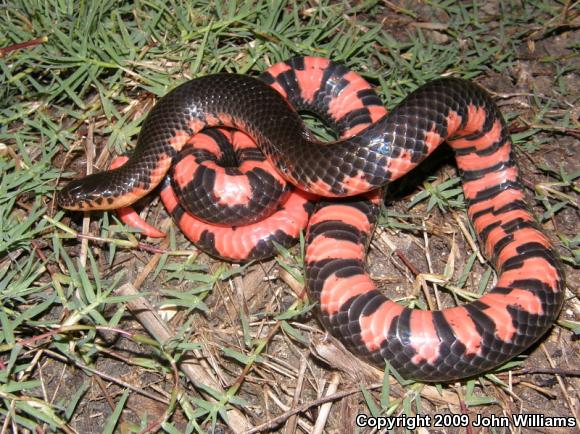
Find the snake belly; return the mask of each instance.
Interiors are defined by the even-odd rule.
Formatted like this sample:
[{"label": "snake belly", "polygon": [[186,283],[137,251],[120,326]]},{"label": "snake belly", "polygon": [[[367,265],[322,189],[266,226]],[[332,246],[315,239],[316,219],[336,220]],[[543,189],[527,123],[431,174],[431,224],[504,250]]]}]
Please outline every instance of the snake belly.
[{"label": "snake belly", "polygon": [[[349,83],[348,71],[333,73],[335,63],[313,58],[300,58],[274,65],[261,80],[233,73],[212,75],[188,81],[161,98],[145,120],[133,155],[123,167],[70,182],[58,195],[59,205],[71,209],[111,209],[127,206],[162,183],[189,137],[208,127],[223,126],[238,129],[249,135],[287,181],[310,193],[343,199],[322,201],[309,221],[305,262],[306,285],[311,298],[318,302],[319,318],[326,328],[356,354],[379,365],[387,362],[404,377],[425,381],[442,382],[473,376],[497,367],[531,346],[552,326],[563,304],[564,277],[555,251],[527,207],[506,124],[491,97],[476,84],[457,78],[441,78],[419,87],[389,113],[368,126],[329,144],[316,141],[292,106],[292,100],[320,102],[331,113],[342,108],[341,87]],[[366,249],[376,220],[377,194],[361,197],[408,173],[445,141],[454,150],[470,218],[484,252],[498,272],[497,284],[492,290],[474,302],[438,311],[411,310],[384,297],[365,270]]]}]

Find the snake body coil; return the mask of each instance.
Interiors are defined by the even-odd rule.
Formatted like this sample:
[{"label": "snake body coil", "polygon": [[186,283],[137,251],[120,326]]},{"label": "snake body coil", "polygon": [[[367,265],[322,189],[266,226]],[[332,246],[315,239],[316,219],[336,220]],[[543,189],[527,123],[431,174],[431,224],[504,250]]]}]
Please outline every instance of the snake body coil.
[{"label": "snake body coil", "polygon": [[[129,205],[155,188],[165,178],[191,136],[208,127],[223,126],[238,129],[249,135],[286,180],[310,193],[346,199],[321,201],[309,222],[305,263],[306,283],[311,298],[319,303],[320,318],[326,328],[356,354],[381,364],[386,360],[404,377],[437,382],[469,377],[501,365],[533,344],[552,326],[562,306],[564,278],[555,252],[527,209],[506,126],[494,102],[482,88],[468,81],[452,78],[437,79],[416,90],[384,117],[371,89],[357,81],[360,77],[325,59],[300,58],[273,66],[261,79],[232,74],[211,75],[184,83],[159,100],[144,122],[135,151],[125,166],[70,182],[58,195],[59,205],[72,209],[112,209]],[[412,310],[391,301],[379,292],[365,270],[366,249],[374,227],[379,195],[360,195],[377,189],[409,172],[445,141],[454,149],[470,217],[483,250],[498,271],[497,287],[474,302],[440,311]],[[292,107],[306,107],[314,105],[343,132],[343,138],[331,144],[317,142]],[[177,220],[187,219],[167,181],[162,192],[167,207]],[[356,89],[346,98],[343,90]],[[223,256],[214,244],[214,254]],[[247,259],[245,252],[236,260]]]}]

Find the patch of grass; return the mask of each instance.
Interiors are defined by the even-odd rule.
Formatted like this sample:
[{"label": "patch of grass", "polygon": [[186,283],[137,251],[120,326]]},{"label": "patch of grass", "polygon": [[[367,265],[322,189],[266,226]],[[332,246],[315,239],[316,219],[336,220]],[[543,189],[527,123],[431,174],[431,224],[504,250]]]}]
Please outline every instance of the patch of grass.
[{"label": "patch of grass", "polygon": [[[343,62],[376,84],[384,101],[391,107],[416,87],[435,77],[452,74],[474,79],[492,73],[509,75],[518,64],[518,47],[529,38],[537,42],[561,29],[563,6],[556,1],[500,2],[497,11],[476,2],[429,1],[409,11],[380,1],[348,2],[229,1],[159,1],[15,0],[0,8],[0,325],[0,418],[3,429],[73,432],[91,410],[92,400],[88,395],[100,377],[122,385],[114,368],[107,379],[96,369],[113,357],[132,369],[141,368],[161,383],[173,374],[175,363],[198,346],[188,342],[194,332],[188,323],[177,332],[173,343],[164,348],[154,340],[122,331],[128,317],[124,303],[132,299],[113,292],[128,277],[123,262],[134,256],[145,263],[150,253],[161,255],[149,277],[161,288],[165,304],[184,307],[184,312],[207,310],[207,300],[218,285],[228,285],[249,269],[202,264],[191,252],[178,251],[174,235],[166,248],[139,243],[131,231],[106,214],[92,216],[99,230],[85,251],[79,240],[88,238],[72,215],[55,211],[51,198],[60,180],[83,170],[77,167],[68,169],[70,161],[86,153],[88,127],[93,130],[99,168],[105,167],[108,153],[130,152],[151,101],[187,79],[221,71],[257,74],[275,62],[299,55],[325,56]],[[204,397],[188,398],[177,380],[163,390],[166,407],[153,423],[142,414],[136,420],[123,414],[132,406],[127,387],[121,386],[105,396],[113,405],[103,407],[93,422],[111,433],[122,425],[134,433],[152,426],[170,432],[180,431],[176,411],[185,416],[189,432],[198,432],[227,419],[226,410],[247,407],[255,395],[244,390],[245,382],[280,394],[287,403],[291,397],[275,383],[282,377],[293,377],[295,369],[264,357],[272,340],[254,339],[256,332],[240,305],[244,336],[239,346],[221,348],[219,354],[233,361],[222,378],[237,380],[222,392],[213,391]],[[533,115],[522,119],[531,129],[514,138],[530,153],[547,143],[547,135],[528,146],[531,133],[562,134],[579,127],[569,108],[577,101],[571,100],[568,77],[573,72],[564,60],[547,56],[540,61],[556,65],[553,95],[532,100]],[[547,170],[555,182],[542,184],[539,200],[546,210],[543,220],[553,219],[560,212],[577,208],[577,173]],[[426,406],[421,399],[422,385],[412,384],[408,393],[393,399],[387,380],[377,397],[363,387],[364,412],[375,415],[410,414]],[[436,185],[428,183],[409,205],[427,202],[429,208],[447,209],[465,207],[455,177]],[[308,344],[301,322],[312,306],[298,303],[270,315],[293,342]],[[390,229],[412,233],[421,229],[412,213],[382,217]],[[300,282],[303,255],[283,250],[278,264]],[[490,398],[469,382],[463,394],[470,406],[490,404]],[[561,234],[569,263],[578,265],[578,238]],[[106,338],[106,332],[133,342],[130,352],[115,348]],[[66,379],[78,367],[85,380],[70,385]],[[63,369],[62,377],[43,371],[52,365]],[[460,275],[456,288],[466,286],[467,273]],[[486,287],[490,272],[485,274],[480,289]],[[311,372],[310,385],[320,381]]]}]

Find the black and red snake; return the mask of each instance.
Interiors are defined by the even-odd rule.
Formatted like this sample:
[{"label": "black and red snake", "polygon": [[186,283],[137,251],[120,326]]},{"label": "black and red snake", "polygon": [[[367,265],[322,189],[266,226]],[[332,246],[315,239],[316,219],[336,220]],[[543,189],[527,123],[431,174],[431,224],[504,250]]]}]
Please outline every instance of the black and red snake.
[{"label": "black and red snake", "polygon": [[[161,194],[166,207],[188,236],[214,255],[240,261],[272,254],[271,239],[289,241],[301,231],[289,228],[291,224],[308,225],[305,264],[306,285],[311,298],[318,303],[319,316],[325,327],[355,353],[380,365],[386,361],[405,378],[441,382],[473,376],[499,366],[531,346],[552,326],[563,304],[564,277],[555,251],[527,208],[505,122],[490,96],[478,85],[456,78],[442,78],[423,85],[387,114],[369,85],[354,73],[327,59],[298,58],[272,66],[260,79],[236,74],[211,75],[188,81],[161,98],[144,121],[134,153],[124,166],[71,182],[58,193],[58,203],[65,208],[80,210],[124,208],[162,184]],[[380,202],[379,188],[409,172],[445,141],[454,149],[470,217],[484,252],[498,272],[496,288],[472,303],[437,311],[411,310],[384,297],[365,270],[365,257]],[[188,208],[198,202],[203,210],[221,202],[207,214],[231,217],[226,207],[231,206],[241,215],[252,200],[260,177],[267,187],[266,195],[290,196],[286,203],[276,207],[274,224],[249,221],[250,233],[264,236],[243,235],[236,218],[217,228],[191,215]],[[236,141],[229,129],[206,134],[206,139],[195,135],[207,127],[229,127],[249,135],[282,176],[266,171],[257,158],[247,163],[255,181],[237,181],[239,191],[218,186],[225,176],[239,176],[227,167],[221,175],[214,163],[230,154],[235,161],[243,153],[255,155],[245,144],[248,139],[243,133],[238,139],[242,144],[230,151],[221,148],[220,141]],[[342,138],[330,144],[317,141],[306,127],[295,109],[315,111],[340,132]],[[334,198],[320,201],[309,221],[312,194]],[[289,194],[284,179],[301,188]],[[201,174],[189,168],[205,164]],[[269,208],[257,200],[258,208]]]}]

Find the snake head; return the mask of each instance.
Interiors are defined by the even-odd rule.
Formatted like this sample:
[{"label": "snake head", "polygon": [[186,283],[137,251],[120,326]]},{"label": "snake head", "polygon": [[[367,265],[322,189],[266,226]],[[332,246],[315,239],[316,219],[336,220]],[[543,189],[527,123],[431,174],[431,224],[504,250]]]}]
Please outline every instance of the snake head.
[{"label": "snake head", "polygon": [[110,179],[106,176],[102,176],[108,172],[93,174],[77,180],[72,181],[57,193],[56,200],[60,207],[71,210],[103,210],[108,209],[117,208],[120,206],[114,203],[114,198],[117,195],[108,186]]}]

